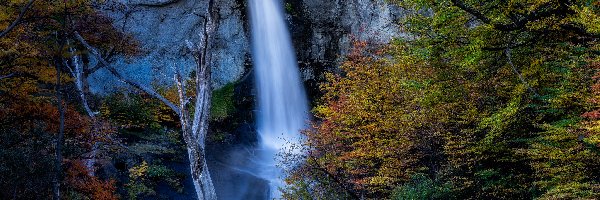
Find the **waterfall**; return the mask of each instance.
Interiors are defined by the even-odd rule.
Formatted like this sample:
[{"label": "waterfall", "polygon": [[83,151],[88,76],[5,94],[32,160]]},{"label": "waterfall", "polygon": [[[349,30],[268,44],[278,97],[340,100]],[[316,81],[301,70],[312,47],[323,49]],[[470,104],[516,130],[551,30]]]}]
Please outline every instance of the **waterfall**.
[{"label": "waterfall", "polygon": [[256,79],[258,109],[257,116],[257,128],[260,144],[258,153],[260,158],[257,162],[262,166],[258,168],[258,176],[270,182],[271,198],[278,198],[280,194],[278,187],[283,186],[282,170],[277,167],[276,157],[278,153],[300,139],[299,131],[305,127],[308,111],[308,105],[305,92],[301,81],[298,67],[289,32],[285,23],[282,7],[280,0],[250,0],[249,4],[251,17],[253,57]]}]

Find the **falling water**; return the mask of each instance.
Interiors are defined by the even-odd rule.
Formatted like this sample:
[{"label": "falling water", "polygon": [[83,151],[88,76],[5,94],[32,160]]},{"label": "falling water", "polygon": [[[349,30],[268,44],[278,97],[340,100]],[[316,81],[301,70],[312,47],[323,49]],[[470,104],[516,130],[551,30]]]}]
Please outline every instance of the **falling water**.
[{"label": "falling water", "polygon": [[282,171],[276,167],[276,157],[277,153],[290,146],[290,142],[299,141],[299,130],[305,127],[308,108],[305,92],[301,82],[295,54],[284,18],[280,0],[250,0],[250,6],[253,46],[253,59],[255,68],[258,103],[257,130],[260,137],[259,164],[263,166],[258,168],[258,175],[270,182],[271,195],[274,199],[280,196],[278,188],[284,184],[281,179]]}]

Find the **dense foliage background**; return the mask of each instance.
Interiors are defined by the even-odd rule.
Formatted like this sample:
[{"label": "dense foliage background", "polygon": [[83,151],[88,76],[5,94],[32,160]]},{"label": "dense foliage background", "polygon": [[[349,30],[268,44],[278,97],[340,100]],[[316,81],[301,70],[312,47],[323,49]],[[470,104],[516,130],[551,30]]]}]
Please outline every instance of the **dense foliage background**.
[{"label": "dense foliage background", "polygon": [[[143,180],[145,184],[152,184],[150,180],[158,179],[172,182],[173,187],[180,188],[180,175],[160,164],[160,159],[154,161],[147,170],[128,172],[129,168],[138,169],[143,163],[143,155],[148,157],[149,148],[155,147],[150,142],[140,139],[147,145],[129,147],[124,139],[131,132],[145,132],[147,137],[162,137],[159,142],[171,144],[166,138],[177,138],[177,134],[169,136],[170,131],[159,129],[159,123],[172,127],[169,112],[165,112],[157,103],[134,94],[124,97],[118,93],[98,99],[89,94],[89,85],[85,84],[81,89],[87,96],[92,108],[99,111],[93,115],[85,112],[76,84],[77,80],[73,72],[75,65],[81,65],[83,80],[103,66],[92,64],[89,53],[76,39],[75,33],[80,34],[91,44],[99,48],[103,56],[109,59],[114,55],[129,56],[138,54],[136,41],[113,26],[112,20],[97,11],[98,1],[83,0],[65,1],[8,0],[0,2],[0,25],[3,29],[0,38],[0,160],[0,199],[113,199],[124,198],[135,199],[153,190],[139,191]],[[101,170],[113,158],[117,161],[128,154],[119,173],[107,173]],[[182,153],[181,144],[173,144],[175,150],[166,153]],[[186,162],[184,157],[181,162]]]},{"label": "dense foliage background", "polygon": [[[315,99],[314,120],[304,134],[307,140],[300,148],[307,153],[297,157],[288,157],[288,187],[282,189],[285,199],[599,199],[600,192],[600,2],[593,0],[485,0],[388,0],[403,8],[404,20],[398,22],[407,34],[384,46],[354,40],[354,47],[336,72],[326,74],[326,81],[321,84],[322,97]],[[183,183],[186,175],[174,169],[188,163],[176,113],[151,96],[124,90],[98,96],[91,94],[86,83],[80,89],[73,66],[81,64],[83,80],[104,66],[93,61],[93,56],[76,36],[83,36],[107,61],[119,55],[127,59],[141,53],[135,40],[112,25],[112,20],[95,10],[101,1],[85,0],[54,1],[30,0],[0,0],[0,29],[0,58],[0,199],[46,199],[53,198],[72,199],[166,198],[161,193],[185,193]],[[246,124],[245,115],[231,116],[237,112],[252,113],[252,98],[236,99],[236,82],[213,92],[210,143],[232,142],[233,124]],[[176,87],[162,86],[156,92],[175,103],[178,99]],[[89,105],[81,100],[82,95],[87,96]],[[88,106],[96,113],[86,112]]]},{"label": "dense foliage background", "polygon": [[598,130],[598,72],[600,49],[600,4],[596,1],[543,1],[531,0],[501,1],[438,0],[408,1],[395,2],[407,10],[405,21],[400,22],[409,36],[397,39],[387,47],[374,47],[357,40],[354,51],[341,67],[343,74],[328,74],[327,83],[321,84],[324,95],[314,111],[317,118],[312,128],[305,131],[308,140],[304,148],[308,150],[304,164],[294,169],[288,180],[292,185],[285,190],[289,199],[344,199],[348,198],[391,199],[595,199],[600,197],[600,136]]}]

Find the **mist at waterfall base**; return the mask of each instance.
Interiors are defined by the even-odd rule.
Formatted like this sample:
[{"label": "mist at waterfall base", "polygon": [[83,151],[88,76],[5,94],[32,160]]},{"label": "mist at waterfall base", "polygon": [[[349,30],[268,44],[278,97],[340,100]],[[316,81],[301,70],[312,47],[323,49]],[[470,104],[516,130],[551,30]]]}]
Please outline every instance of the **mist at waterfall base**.
[{"label": "mist at waterfall base", "polygon": [[284,185],[282,171],[277,165],[277,156],[284,151],[289,151],[293,144],[301,140],[299,131],[305,127],[308,114],[308,105],[306,95],[302,84],[295,54],[288,29],[284,20],[281,0],[250,0],[250,4],[253,56],[257,94],[257,130],[259,137],[259,146],[257,152],[257,158],[255,162],[258,166],[256,174],[269,182],[271,198],[277,198],[281,195],[278,188]]},{"label": "mist at waterfall base", "polygon": [[248,0],[252,38],[253,78],[245,79],[238,85],[241,95],[255,99],[254,105],[256,110],[240,108],[239,112],[249,120],[248,124],[236,128],[233,134],[245,138],[240,139],[240,143],[218,154],[211,155],[213,161],[209,165],[215,184],[218,198],[230,200],[256,200],[277,199],[282,196],[279,188],[285,186],[282,178],[285,175],[279,165],[281,157],[280,153],[288,156],[292,153],[302,152],[291,147],[301,141],[300,130],[305,128],[308,117],[308,103],[300,75],[294,50],[284,17],[283,10],[283,2],[279,0]]}]

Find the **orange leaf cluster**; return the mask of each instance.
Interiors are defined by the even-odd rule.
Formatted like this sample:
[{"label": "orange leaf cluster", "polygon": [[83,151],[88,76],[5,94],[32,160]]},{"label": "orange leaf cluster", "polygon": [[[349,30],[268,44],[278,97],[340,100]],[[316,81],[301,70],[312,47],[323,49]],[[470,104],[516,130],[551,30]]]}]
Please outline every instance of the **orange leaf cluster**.
[{"label": "orange leaf cluster", "polygon": [[65,179],[66,185],[69,189],[76,192],[87,196],[91,199],[98,200],[117,200],[118,196],[114,193],[116,192],[115,182],[114,180],[104,181],[98,179],[97,177],[89,175],[89,172],[82,162],[78,160],[71,160],[67,162],[67,166]]}]

